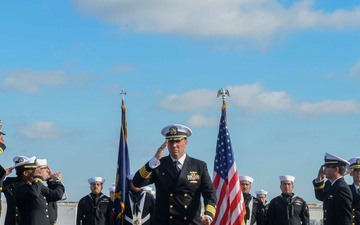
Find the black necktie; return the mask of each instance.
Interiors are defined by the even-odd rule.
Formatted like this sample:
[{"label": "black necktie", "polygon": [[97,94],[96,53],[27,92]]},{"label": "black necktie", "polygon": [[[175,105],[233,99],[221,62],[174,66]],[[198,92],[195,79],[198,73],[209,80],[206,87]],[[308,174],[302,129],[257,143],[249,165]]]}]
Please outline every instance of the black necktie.
[{"label": "black necktie", "polygon": [[174,161],[174,163],[173,161],[174,165],[176,173],[177,174],[181,173],[180,172],[180,170],[179,166],[180,162],[178,161]]}]

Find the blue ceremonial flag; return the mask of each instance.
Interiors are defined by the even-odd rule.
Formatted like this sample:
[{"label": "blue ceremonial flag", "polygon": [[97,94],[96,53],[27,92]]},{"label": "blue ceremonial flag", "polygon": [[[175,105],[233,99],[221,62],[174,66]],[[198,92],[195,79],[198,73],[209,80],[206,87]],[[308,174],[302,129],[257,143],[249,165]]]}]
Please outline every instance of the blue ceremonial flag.
[{"label": "blue ceremonial flag", "polygon": [[129,187],[128,186],[127,177],[130,173],[130,164],[128,151],[127,140],[127,133],[126,112],[126,108],[123,99],[121,108],[122,110],[122,119],[120,139],[119,144],[118,161],[117,166],[116,181],[115,196],[114,205],[115,221],[115,225],[123,225],[124,223],[125,201],[126,197],[125,197]]}]

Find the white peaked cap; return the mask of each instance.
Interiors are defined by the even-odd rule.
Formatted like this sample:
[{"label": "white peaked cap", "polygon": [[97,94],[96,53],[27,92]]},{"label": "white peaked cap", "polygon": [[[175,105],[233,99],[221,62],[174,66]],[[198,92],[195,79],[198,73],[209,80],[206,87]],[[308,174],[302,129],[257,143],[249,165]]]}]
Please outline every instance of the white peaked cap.
[{"label": "white peaked cap", "polygon": [[264,189],[261,189],[255,192],[258,196],[259,195],[262,194],[267,195],[268,191],[262,190]]},{"label": "white peaked cap", "polygon": [[26,160],[21,162],[14,165],[14,168],[22,167],[22,166],[26,167],[26,165],[31,165],[31,168],[36,167],[34,168],[38,167],[35,165],[36,159],[36,157],[34,156],[32,157],[31,157]]},{"label": "white peaked cap", "polygon": [[103,184],[105,181],[106,180],[101,177],[93,177],[88,179],[89,184],[92,184],[94,182],[101,182]]},{"label": "white peaked cap", "polygon": [[163,128],[161,132],[165,137],[168,140],[180,140],[184,138],[190,137],[192,134],[192,130],[188,127],[184,125],[178,124],[171,124],[173,125],[169,125]]},{"label": "white peaked cap", "polygon": [[357,159],[360,159],[360,157],[355,157],[350,159],[347,161],[351,164],[350,165],[355,163]]},{"label": "white peaked cap", "polygon": [[25,156],[19,155],[17,157],[16,155],[13,159],[14,164],[15,163],[19,163],[25,161],[27,161],[29,158]]},{"label": "white peaked cap", "polygon": [[353,158],[352,158],[349,160],[348,161],[350,165],[349,164],[350,168],[351,169],[359,169],[360,167],[360,157],[355,157]]},{"label": "white peaked cap", "polygon": [[36,163],[38,167],[42,166],[46,166],[47,164],[47,160],[45,159],[36,159]]},{"label": "white peaked cap", "polygon": [[152,191],[152,187],[148,186],[145,186],[141,188],[145,191]]},{"label": "white peaked cap", "polygon": [[242,181],[250,181],[248,182],[253,183],[254,179],[252,177],[248,176],[239,176],[239,180]]},{"label": "white peaked cap", "polygon": [[113,182],[112,187],[109,188],[110,193],[111,192],[115,192],[115,182],[114,184]]},{"label": "white peaked cap", "polygon": [[280,181],[289,181],[294,182],[295,178],[294,176],[288,175],[281,175],[283,176],[279,176]]},{"label": "white peaked cap", "polygon": [[329,153],[325,153],[324,160],[325,162],[323,166],[333,165],[348,166],[349,166],[350,163],[346,160],[334,155]]}]

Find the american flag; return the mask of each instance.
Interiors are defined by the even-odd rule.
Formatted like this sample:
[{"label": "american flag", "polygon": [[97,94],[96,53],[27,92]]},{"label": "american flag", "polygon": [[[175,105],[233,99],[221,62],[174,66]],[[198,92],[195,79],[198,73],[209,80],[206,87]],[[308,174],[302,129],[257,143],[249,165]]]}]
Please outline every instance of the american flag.
[{"label": "american flag", "polygon": [[222,109],[222,113],[219,126],[219,131],[217,141],[216,154],[214,164],[213,184],[217,192],[217,209],[213,224],[226,225],[240,225],[244,224],[244,217],[246,212],[245,205],[240,185],[235,161],[229,133],[227,128],[226,105],[224,100],[223,102]]},{"label": "american flag", "polygon": [[115,224],[120,225],[124,224],[125,199],[125,197],[129,187],[128,186],[127,177],[130,173],[130,164],[128,151],[127,140],[127,133],[126,112],[126,108],[123,99],[121,108],[122,110],[122,120],[120,137],[119,146],[118,159],[116,176],[116,180],[115,197],[114,204]]}]

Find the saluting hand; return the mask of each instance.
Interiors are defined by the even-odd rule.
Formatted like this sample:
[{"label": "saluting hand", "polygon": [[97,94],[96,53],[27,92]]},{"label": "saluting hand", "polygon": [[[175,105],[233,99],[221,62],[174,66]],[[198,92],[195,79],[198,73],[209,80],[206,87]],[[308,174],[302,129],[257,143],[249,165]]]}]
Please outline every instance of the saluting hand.
[{"label": "saluting hand", "polygon": [[12,172],[14,168],[12,167],[8,168],[6,170],[6,176],[12,173]]},{"label": "saluting hand", "polygon": [[164,151],[167,146],[167,139],[158,149],[155,155],[155,158],[158,160],[160,160],[162,157]]},{"label": "saluting hand", "polygon": [[318,172],[317,181],[321,181],[325,179],[325,175],[324,171],[323,166],[321,166]]},{"label": "saluting hand", "polygon": [[56,180],[61,180],[62,179],[62,175],[61,172],[56,172],[58,173],[51,174],[51,179]]}]

